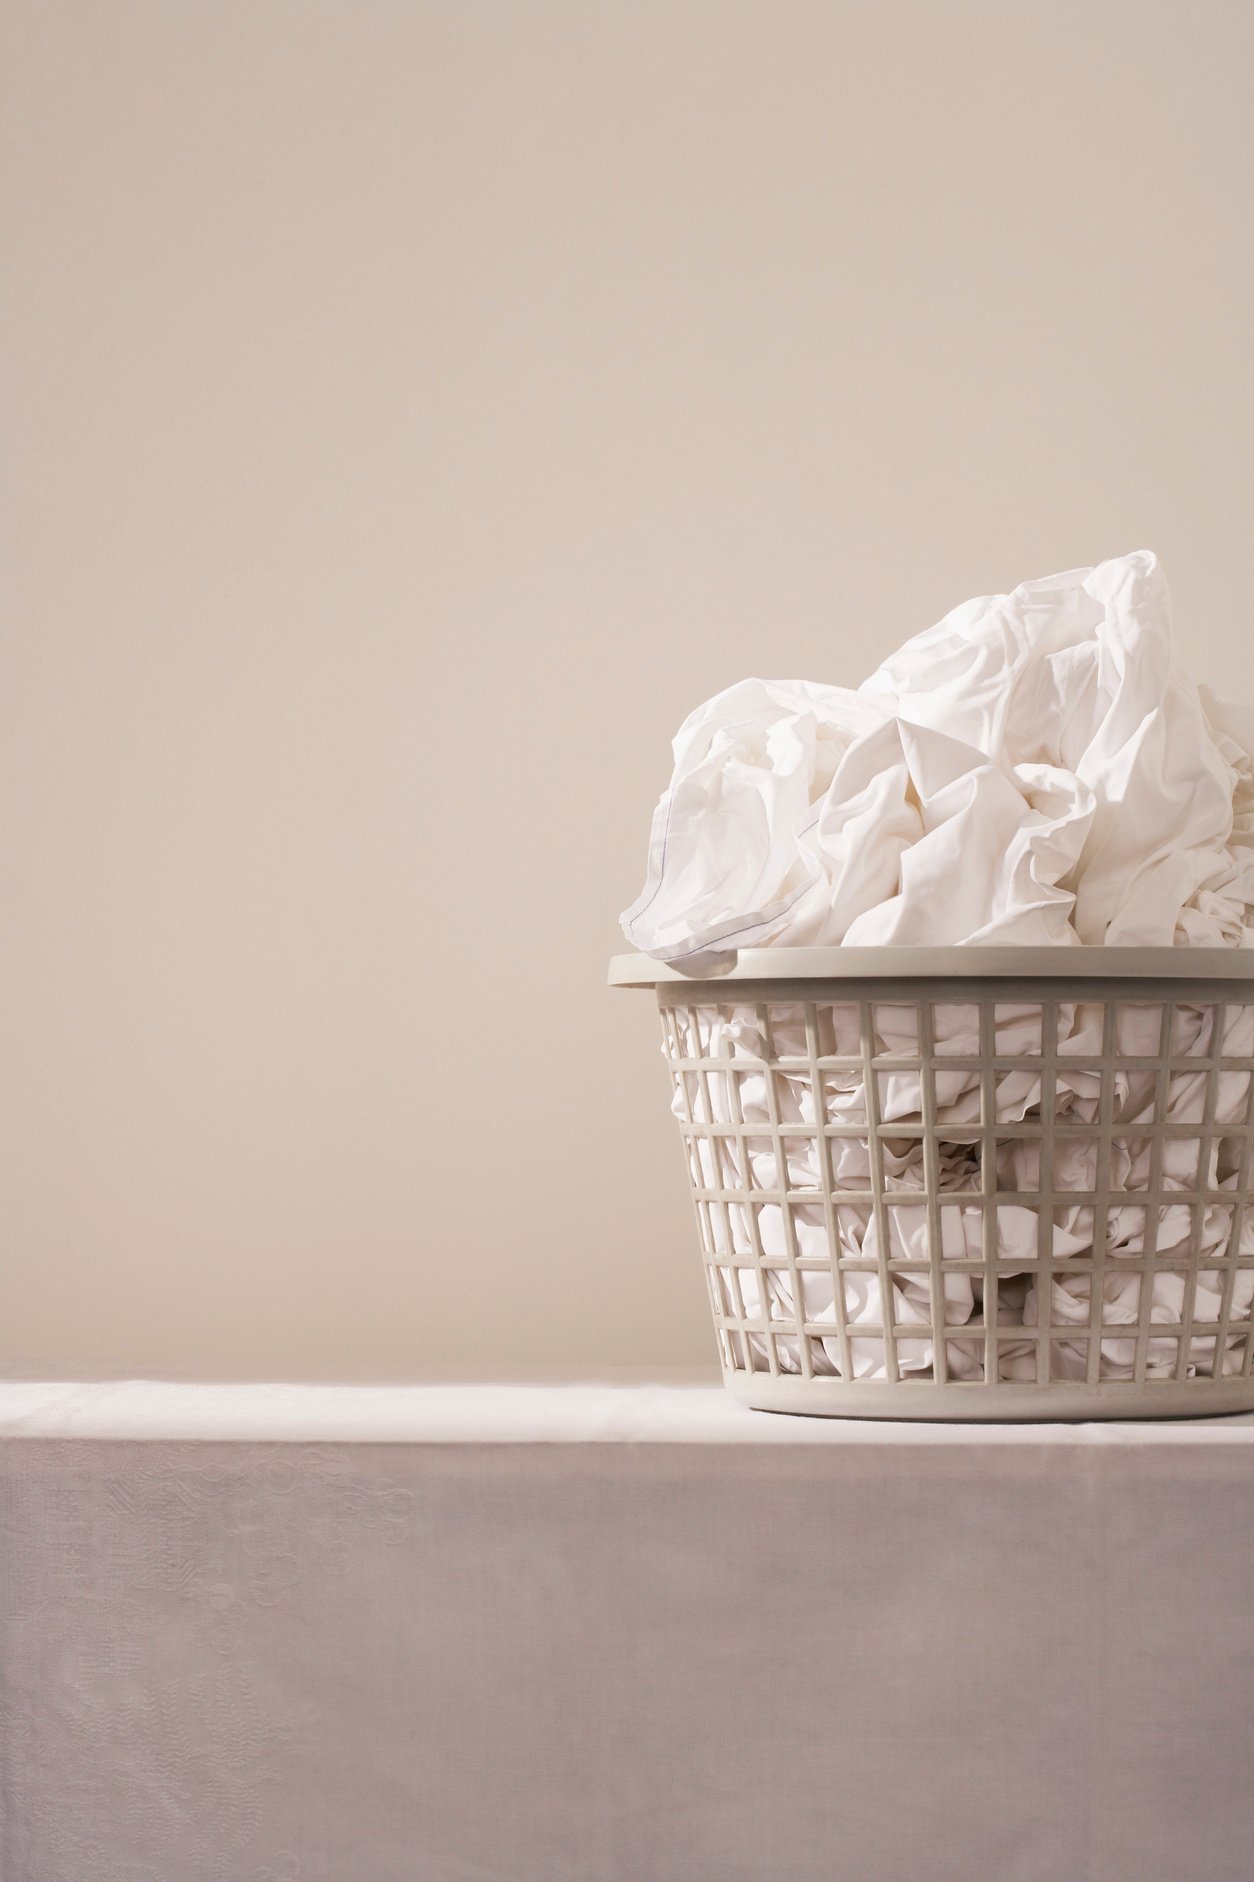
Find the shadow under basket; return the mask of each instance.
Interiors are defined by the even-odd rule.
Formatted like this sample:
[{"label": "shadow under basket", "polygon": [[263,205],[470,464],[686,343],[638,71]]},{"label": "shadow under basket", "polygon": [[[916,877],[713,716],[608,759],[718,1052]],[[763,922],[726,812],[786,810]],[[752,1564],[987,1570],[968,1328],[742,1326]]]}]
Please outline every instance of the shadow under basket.
[{"label": "shadow under basket", "polygon": [[633,954],[611,962],[610,984],[655,989],[675,1112],[683,1142],[724,1380],[736,1397],[759,1409],[832,1416],[1003,1421],[1173,1417],[1254,1409],[1254,1210],[1249,1210],[1254,1076],[1254,950],[1085,948],[1066,949],[754,949],[685,971]]}]

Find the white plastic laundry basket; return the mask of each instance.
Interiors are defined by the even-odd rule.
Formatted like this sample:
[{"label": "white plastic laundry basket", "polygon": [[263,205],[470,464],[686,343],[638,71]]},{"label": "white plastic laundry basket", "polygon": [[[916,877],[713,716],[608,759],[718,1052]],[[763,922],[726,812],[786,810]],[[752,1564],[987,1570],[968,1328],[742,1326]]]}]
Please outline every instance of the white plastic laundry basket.
[{"label": "white plastic laundry basket", "polygon": [[1249,1211],[1254,1070],[1254,951],[1094,948],[1062,949],[758,949],[684,972],[638,955],[611,963],[611,985],[655,987],[726,1384],[758,1409],[885,1418],[1046,1419],[1169,1416],[1254,1408],[1254,1211]]}]

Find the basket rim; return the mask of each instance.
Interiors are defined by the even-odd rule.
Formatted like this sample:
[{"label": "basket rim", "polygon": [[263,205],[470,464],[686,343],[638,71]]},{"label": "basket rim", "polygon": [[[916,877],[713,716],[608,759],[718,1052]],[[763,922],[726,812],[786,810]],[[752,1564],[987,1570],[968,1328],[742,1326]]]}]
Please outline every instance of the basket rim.
[{"label": "basket rim", "polygon": [[891,946],[857,948],[776,946],[693,956],[686,963],[665,963],[639,951],[611,957],[607,984],[622,988],[651,988],[668,984],[720,983],[726,981],[823,981],[927,979],[980,980],[1142,980],[1238,982],[1254,981],[1254,948],[1078,946],[1073,947]]}]

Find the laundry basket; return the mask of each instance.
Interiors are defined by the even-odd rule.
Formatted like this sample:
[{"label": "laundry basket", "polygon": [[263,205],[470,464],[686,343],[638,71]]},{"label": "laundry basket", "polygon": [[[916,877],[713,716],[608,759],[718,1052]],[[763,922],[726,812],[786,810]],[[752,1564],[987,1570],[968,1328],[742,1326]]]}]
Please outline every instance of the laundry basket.
[{"label": "laundry basket", "polygon": [[1082,948],[1064,949],[758,949],[682,971],[635,954],[611,962],[611,985],[655,988],[726,1384],[754,1408],[854,1417],[1017,1420],[1170,1416],[1254,1408],[1254,1210],[1249,1210],[1254,1056],[1254,950]]}]

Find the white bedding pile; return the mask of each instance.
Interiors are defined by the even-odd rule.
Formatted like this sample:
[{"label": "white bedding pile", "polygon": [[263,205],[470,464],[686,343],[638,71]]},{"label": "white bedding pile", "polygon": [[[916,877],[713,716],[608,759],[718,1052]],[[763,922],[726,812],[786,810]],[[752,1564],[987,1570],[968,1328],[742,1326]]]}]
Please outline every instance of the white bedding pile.
[{"label": "white bedding pile", "polygon": [[[1207,1072],[1175,1069],[1166,1080],[1166,1117],[1174,1124],[1198,1124],[1200,1133],[1165,1140],[1160,1180],[1183,1198],[1158,1210],[1150,1319],[1168,1324],[1182,1320],[1196,1211],[1185,1198],[1192,1187],[1235,1190],[1251,1082],[1248,1069],[1218,1074],[1213,1136],[1202,1134]],[[1129,1325],[1129,1337],[1108,1333],[1100,1341],[1099,1377],[1109,1381],[1133,1376],[1141,1276],[1116,1266],[1143,1254],[1151,1152],[1146,1127],[1156,1114],[1156,1071],[1118,1067],[1113,1076],[1115,1125],[1108,1181],[1117,1194],[1106,1220],[1102,1323]],[[745,1135],[744,1164],[735,1138],[694,1138],[702,1187],[769,1192],[779,1189],[765,1071],[741,1063],[766,1057],[755,1007],[676,1009],[684,1058],[730,1058]],[[979,1073],[942,1060],[979,1056],[974,1007],[934,1005],[941,1259],[984,1260],[978,1143],[945,1140],[944,1131],[979,1121]],[[1035,1329],[1040,1311],[1033,1267],[1039,1256],[1040,1218],[1030,1199],[1039,1182],[1039,1143],[1009,1136],[996,1144],[996,1189],[1029,1198],[995,1207],[999,1330]],[[750,1209],[755,1209],[761,1253],[768,1259],[789,1256],[782,1206],[757,1196],[707,1213],[728,1312],[760,1316]],[[833,1332],[810,1342],[815,1372],[841,1373],[825,1205],[818,1199],[789,1204],[797,1258],[826,1265],[800,1274],[805,1319]],[[1072,1125],[1096,1119],[1100,1074],[1067,1063],[1100,1050],[1103,1013],[1094,1003],[1062,1002],[1059,1007],[1054,1115]],[[872,1188],[867,1138],[858,1134],[831,1139],[834,1229],[839,1257],[874,1262],[881,1252],[873,1204],[841,1195]],[[1228,1253],[1233,1204],[1216,1201],[1201,1208],[1189,1372],[1212,1373],[1224,1271],[1207,1266]],[[924,1152],[919,1135],[883,1140],[885,1186],[895,1192],[920,1190],[920,1206],[896,1203],[886,1209],[891,1260],[928,1261]],[[876,1272],[843,1272],[851,1377],[874,1380],[884,1374],[882,1341],[857,1330],[882,1325],[880,1278]],[[732,1122],[734,1101],[723,1072],[679,1081],[672,1108],[701,1122]],[[819,1103],[826,1123],[857,1127],[867,1120],[861,1070],[822,1070]],[[1039,1057],[1042,1041],[1041,1007],[1003,1003],[996,1008],[996,1055]],[[1092,1258],[1094,1205],[1079,1201],[1055,1212],[1051,1257],[1060,1264]],[[1040,1115],[1041,1080],[1029,1067],[997,1073],[994,1102],[997,1120],[1017,1123]],[[1096,1142],[1055,1139],[1053,1183],[1061,1192],[1092,1190],[1098,1174]],[[1052,1277],[1050,1325],[1088,1330],[1091,1277],[1062,1269]],[[1171,1050],[1176,1061],[1211,1053],[1215,1008],[1181,1003],[1174,1011]],[[774,1074],[779,1124],[814,1126],[815,1084],[805,1067]],[[922,1271],[891,1276],[891,1321],[898,1327],[931,1323],[930,1276]],[[859,1013],[855,1006],[818,1006],[818,1056],[856,1055],[860,1048]],[[954,1330],[986,1313],[982,1275],[956,1272],[943,1277],[944,1322]],[[917,1072],[880,1073],[882,1121],[919,1126],[922,1102]],[[1117,1050],[1128,1057],[1151,1056],[1159,1048],[1160,1011],[1132,1003],[1120,1009]],[[919,1051],[914,1008],[877,1003],[875,1050],[905,1055]],[[785,1136],[789,1191],[822,1191],[817,1140]],[[775,1056],[806,1058],[808,1045],[802,1008],[775,1004],[770,1019]],[[1229,1008],[1221,1047],[1226,1057],[1254,1057],[1254,1006]],[[999,1375],[1029,1381],[1037,1376],[1035,1338],[999,1343]],[[946,1340],[949,1376],[970,1379],[983,1376],[983,1337]],[[796,1304],[787,1267],[766,1269],[772,1319],[794,1319]],[[1088,1343],[1056,1339],[1052,1376],[1085,1379]],[[926,1371],[934,1364],[932,1340],[898,1340],[897,1357],[902,1372]],[[1150,1337],[1145,1358],[1150,1377],[1175,1372],[1177,1339]],[[1247,1320],[1254,1297],[1254,1268],[1234,1275],[1229,1325]],[[796,1341],[780,1337],[776,1344],[784,1370],[801,1370]],[[1238,1367],[1244,1332],[1227,1339],[1221,1372]],[[1254,1214],[1241,1225],[1240,1252],[1254,1258]],[[765,1341],[752,1335],[753,1350],[766,1361]]]},{"label": "white bedding pile", "polygon": [[1249,945],[1254,878],[1254,713],[1205,696],[1173,661],[1167,589],[1155,556],[1142,552],[967,603],[909,642],[856,690],[799,681],[745,680],[690,714],[674,740],[674,775],[654,814],[646,885],[621,922],[632,944],[663,961],[758,945],[967,945],[994,944]]},{"label": "white bedding pile", "polygon": [[[738,947],[925,945],[1254,946],[1254,714],[1203,694],[1173,661],[1167,589],[1154,556],[1142,552],[968,603],[907,644],[855,691],[804,682],[744,681],[689,716],[674,742],[675,774],[654,815],[646,887],[621,920],[629,940],[652,956],[700,969]],[[1153,1072],[1116,1073],[1116,1142],[1109,1179],[1123,1195],[1106,1224],[1106,1252],[1133,1261],[1144,1249],[1149,1147],[1135,1132],[1156,1114]],[[1237,1139],[1250,1103],[1248,1071],[1221,1073],[1215,1122],[1235,1133],[1167,1143],[1163,1186],[1236,1188]],[[982,1210],[960,1192],[979,1189],[977,1146],[940,1144],[941,1240],[945,1257],[982,1258]],[[1096,1118],[1098,1074],[1065,1063],[1100,1051],[1100,1010],[1077,1002],[1061,1007],[1056,1112],[1076,1123]],[[834,1139],[834,1231],[844,1256],[878,1258],[877,1224],[869,1202],[841,1202],[839,1190],[870,1187],[865,1139]],[[748,1213],[736,1204],[709,1213],[714,1233],[729,1236],[728,1308],[759,1314]],[[700,1014],[700,1056],[761,1057],[755,1011]],[[1009,1200],[996,1208],[998,1262],[1036,1261],[1040,1231],[1037,1209]],[[1191,1369],[1212,1372],[1223,1277],[1202,1269],[1195,1301]],[[979,1073],[956,1069],[938,1076],[938,1123],[978,1120]],[[995,1115],[1010,1122],[1039,1116],[1040,1084],[1027,1069],[998,1073]],[[1037,1183],[1037,1144],[1009,1137],[997,1146],[997,1189],[1029,1193]],[[1054,1220],[1051,1252],[1059,1262],[1092,1256],[1093,1208],[1077,1205]],[[1090,1276],[1063,1272],[1053,1279],[1050,1325],[1088,1327]],[[825,1074],[822,1107],[827,1123],[866,1123],[861,1075]],[[999,1007],[997,1054],[1039,1053],[1040,1009]],[[974,1008],[936,1007],[937,1053],[977,1055]],[[1102,1321],[1136,1325],[1140,1277],[1107,1266]],[[844,1274],[848,1327],[882,1324],[877,1273]],[[1040,1309],[1032,1275],[999,1286],[998,1323],[1035,1328]],[[926,1209],[891,1208],[892,1256],[927,1260]],[[827,1260],[829,1230],[823,1204],[792,1204],[798,1256]],[[1201,1071],[1170,1074],[1167,1117],[1202,1124],[1206,1077]],[[712,1186],[778,1187],[770,1139],[764,1134],[744,1171],[701,1173]],[[1185,1205],[1158,1211],[1156,1259],[1185,1258],[1195,1217]],[[1132,1005],[1121,1009],[1121,1055],[1157,1053],[1159,1015]],[[945,1277],[946,1325],[959,1326],[984,1312],[978,1275]],[[1094,1187],[1096,1146],[1059,1140],[1057,1187]],[[1178,1007],[1173,1054],[1203,1056],[1210,1048],[1211,1009]],[[928,1276],[893,1277],[897,1324],[931,1322]],[[777,1081],[782,1122],[815,1123],[815,1097],[807,1071]],[[892,1189],[924,1188],[922,1145],[904,1136],[886,1155]],[[888,1083],[884,1121],[921,1121],[919,1076],[903,1070]],[[823,1008],[824,1053],[858,1052],[856,1009]],[[1178,1323],[1187,1281],[1169,1268],[1153,1277],[1152,1319]],[[877,1051],[915,1053],[912,1009],[883,1009]],[[1233,1211],[1218,1202],[1203,1211],[1201,1263],[1226,1255]],[[805,1318],[836,1323],[830,1270],[803,1274]],[[789,1189],[821,1187],[815,1143],[798,1137],[789,1150]],[[1254,1008],[1229,1008],[1224,1054],[1254,1054]],[[1101,1378],[1130,1377],[1136,1338],[1102,1340]],[[743,1121],[768,1125],[764,1077],[739,1077]],[[768,1203],[757,1208],[763,1254],[786,1254],[781,1209]],[[980,1376],[980,1340],[946,1342],[951,1376]],[[1035,1341],[1000,1347],[1003,1376],[1035,1377]],[[879,1340],[852,1340],[852,1375],[875,1378],[884,1370]],[[807,1053],[800,1010],[775,1025],[776,1054]],[[724,1079],[709,1075],[710,1123],[733,1121]],[[1054,1357],[1065,1376],[1084,1378],[1088,1347],[1080,1340]],[[788,1270],[768,1271],[776,1308],[790,1318],[795,1307]],[[931,1340],[899,1342],[903,1369],[931,1367]],[[816,1370],[841,1370],[836,1337],[811,1341]],[[1254,1272],[1236,1275],[1230,1315],[1249,1316]],[[1176,1341],[1149,1342],[1150,1371],[1174,1368]],[[1254,1219],[1241,1230],[1241,1253],[1254,1253]],[[795,1345],[779,1342],[782,1363],[797,1365]]]}]

